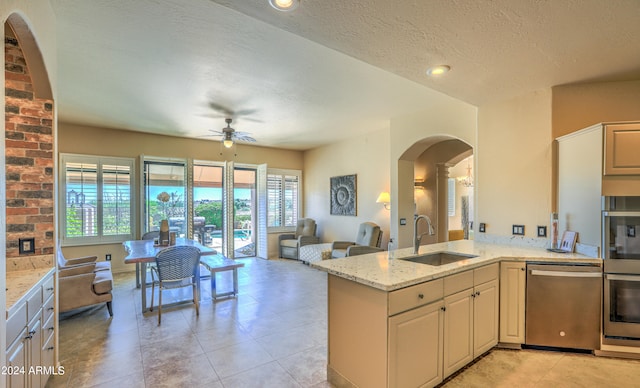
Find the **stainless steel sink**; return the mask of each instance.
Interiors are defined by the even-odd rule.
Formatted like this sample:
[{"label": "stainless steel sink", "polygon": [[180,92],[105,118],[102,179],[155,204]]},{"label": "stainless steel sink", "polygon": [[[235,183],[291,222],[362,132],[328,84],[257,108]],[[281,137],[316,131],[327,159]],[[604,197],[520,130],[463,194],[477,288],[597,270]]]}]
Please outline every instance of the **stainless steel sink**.
[{"label": "stainless steel sink", "polygon": [[454,253],[448,252],[435,252],[414,257],[406,258],[404,260],[427,265],[438,266],[454,263],[459,261],[477,257],[479,257],[475,255]]}]

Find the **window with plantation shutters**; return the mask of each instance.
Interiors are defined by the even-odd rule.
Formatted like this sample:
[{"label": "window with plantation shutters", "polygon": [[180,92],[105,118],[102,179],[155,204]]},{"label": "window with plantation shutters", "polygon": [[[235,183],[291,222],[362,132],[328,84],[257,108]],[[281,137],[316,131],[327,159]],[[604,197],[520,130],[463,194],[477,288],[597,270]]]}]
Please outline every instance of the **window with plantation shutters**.
[{"label": "window with plantation shutters", "polygon": [[300,171],[290,170],[269,170],[267,177],[267,196],[268,228],[288,228],[295,227],[298,218],[299,210],[300,184]]},{"label": "window with plantation shutters", "polygon": [[133,212],[132,189],[133,159],[123,158],[112,158],[63,154],[61,158],[61,193],[60,197],[62,233],[62,238],[65,243],[84,243],[121,241],[133,238],[132,216]]}]

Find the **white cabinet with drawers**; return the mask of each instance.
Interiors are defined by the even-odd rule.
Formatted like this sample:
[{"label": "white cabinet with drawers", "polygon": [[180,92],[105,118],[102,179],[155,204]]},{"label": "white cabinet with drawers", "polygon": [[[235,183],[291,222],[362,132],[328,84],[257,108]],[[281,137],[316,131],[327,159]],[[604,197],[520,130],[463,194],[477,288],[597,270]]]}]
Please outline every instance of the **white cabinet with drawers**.
[{"label": "white cabinet with drawers", "polygon": [[495,263],[471,270],[388,292],[377,289],[336,276],[329,276],[329,345],[328,380],[337,384],[373,387],[428,387],[437,385],[445,378],[498,343],[498,289],[499,265]]},{"label": "white cabinet with drawers", "polygon": [[6,387],[11,388],[25,387],[34,388],[44,387],[54,367],[54,355],[55,331],[56,327],[54,315],[55,304],[54,281],[54,273],[50,273],[33,287],[26,295],[24,299],[11,309],[12,313],[7,319],[7,347],[6,354],[7,364]]}]

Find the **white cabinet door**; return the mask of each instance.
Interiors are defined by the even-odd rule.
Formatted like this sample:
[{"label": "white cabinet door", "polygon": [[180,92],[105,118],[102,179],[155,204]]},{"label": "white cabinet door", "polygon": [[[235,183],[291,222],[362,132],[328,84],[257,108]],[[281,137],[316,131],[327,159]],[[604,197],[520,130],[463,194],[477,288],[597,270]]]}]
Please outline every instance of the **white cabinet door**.
[{"label": "white cabinet door", "polygon": [[31,338],[27,341],[28,351],[28,363],[27,367],[28,377],[30,387],[41,387],[41,373],[29,373],[31,368],[35,368],[42,365],[41,358],[42,339],[41,320],[41,314],[40,310],[37,314],[37,318],[29,325],[28,337]]},{"label": "white cabinet door", "polygon": [[522,262],[502,262],[500,272],[500,333],[499,342],[506,343],[523,344],[525,339],[525,294],[526,272],[526,263]]},{"label": "white cabinet door", "polygon": [[473,289],[470,288],[444,298],[445,305],[444,320],[444,379],[473,360]]},{"label": "white cabinet door", "polygon": [[27,338],[27,329],[25,327],[13,344],[8,348],[6,356],[7,364],[7,369],[6,384],[7,388],[22,388],[27,386],[27,382],[26,380],[28,369],[26,357],[27,357],[27,345],[29,340]]},{"label": "white cabinet door", "polygon": [[475,287],[474,292],[474,319],[473,323],[474,331],[474,358],[479,356],[490,349],[497,344],[498,340],[499,301],[498,281],[494,280]]},{"label": "white cabinet door", "polygon": [[442,370],[443,343],[442,339],[443,321],[443,301],[439,301],[389,318],[389,387],[432,387],[443,381]]}]

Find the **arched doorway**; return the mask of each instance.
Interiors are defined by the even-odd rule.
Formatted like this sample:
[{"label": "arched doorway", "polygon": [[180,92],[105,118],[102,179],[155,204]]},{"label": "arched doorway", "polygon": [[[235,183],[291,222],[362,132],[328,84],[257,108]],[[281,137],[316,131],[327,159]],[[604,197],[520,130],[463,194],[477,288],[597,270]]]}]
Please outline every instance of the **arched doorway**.
[{"label": "arched doorway", "polygon": [[5,148],[6,158],[2,158],[4,162],[5,182],[7,196],[6,207],[6,257],[20,259],[19,238],[34,238],[34,255],[49,255],[55,252],[55,237],[53,192],[55,175],[54,169],[55,119],[52,90],[41,52],[34,36],[26,21],[18,13],[12,13],[4,24],[5,46],[5,78]]},{"label": "arched doorway", "polygon": [[[403,153],[398,161],[398,206],[400,214],[421,214],[426,215],[430,218],[435,229],[435,236],[424,235],[420,243],[425,244],[448,241],[449,237],[450,204],[449,193],[457,187],[454,180],[452,185],[450,178],[457,178],[450,175],[450,169],[469,157],[473,159],[473,148],[465,142],[452,136],[441,135],[429,137],[416,142]],[[399,230],[398,239],[399,247],[412,245],[413,225]],[[427,225],[418,224],[418,234],[427,233]],[[400,224],[412,222],[413,220],[399,218]],[[463,207],[461,203],[459,209]]]}]

